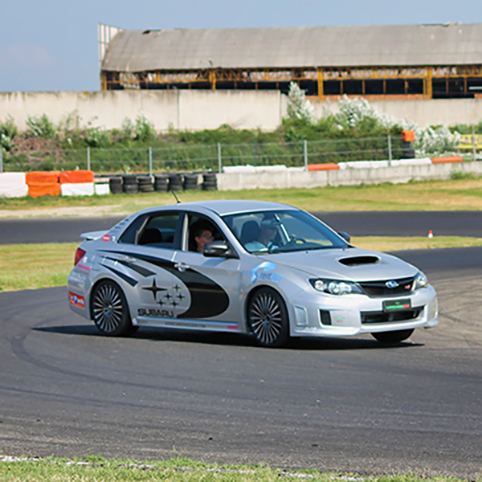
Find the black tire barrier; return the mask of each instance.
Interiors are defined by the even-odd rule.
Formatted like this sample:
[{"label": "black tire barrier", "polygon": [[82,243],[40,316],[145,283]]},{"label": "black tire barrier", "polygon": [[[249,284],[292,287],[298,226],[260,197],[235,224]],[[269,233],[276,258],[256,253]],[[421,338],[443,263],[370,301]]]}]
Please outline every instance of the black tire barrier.
[{"label": "black tire barrier", "polygon": [[402,151],[402,158],[407,159],[411,159],[415,158],[415,150],[411,148],[404,148]]},{"label": "black tire barrier", "polygon": [[136,184],[137,186],[137,175],[124,175],[122,176],[124,185],[132,185]]},{"label": "black tire barrier", "polygon": [[134,194],[139,192],[139,188],[137,184],[127,183],[129,184],[124,185],[123,188],[124,193]]},{"label": "black tire barrier", "polygon": [[123,192],[122,185],[122,178],[118,177],[120,178],[110,178],[109,181],[110,192],[113,194],[120,194]]},{"label": "black tire barrier", "polygon": [[184,180],[184,190],[190,190],[197,189],[198,187],[198,176],[196,175],[185,175]]},{"label": "black tire barrier", "polygon": [[154,188],[156,192],[168,192],[168,185],[167,183],[165,184],[155,184]]},{"label": "black tire barrier", "polygon": [[217,178],[216,173],[205,173],[207,174],[203,174],[203,181],[206,182],[213,181],[217,181]]},{"label": "black tire barrier", "polygon": [[202,188],[205,191],[215,191],[217,190],[217,186],[215,185],[207,185],[203,183]]}]

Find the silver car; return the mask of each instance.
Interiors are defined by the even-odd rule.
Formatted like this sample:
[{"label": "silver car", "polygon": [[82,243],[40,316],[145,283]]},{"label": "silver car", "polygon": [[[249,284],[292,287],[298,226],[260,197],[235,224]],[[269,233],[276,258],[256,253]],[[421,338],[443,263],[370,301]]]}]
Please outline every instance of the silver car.
[{"label": "silver car", "polygon": [[85,318],[93,320],[100,331],[108,335],[131,335],[141,326],[195,330],[250,333],[259,344],[268,347],[280,347],[291,337],[329,337],[352,336],[369,333],[382,343],[398,343],[408,338],[415,328],[437,326],[437,300],[435,291],[421,271],[394,256],[356,248],[350,244],[348,236],[338,233],[310,214],[292,206],[268,202],[234,200],[184,203],[146,209],[128,217],[106,232],[86,233],[76,253],[75,266],[68,279],[69,301],[72,310]]}]

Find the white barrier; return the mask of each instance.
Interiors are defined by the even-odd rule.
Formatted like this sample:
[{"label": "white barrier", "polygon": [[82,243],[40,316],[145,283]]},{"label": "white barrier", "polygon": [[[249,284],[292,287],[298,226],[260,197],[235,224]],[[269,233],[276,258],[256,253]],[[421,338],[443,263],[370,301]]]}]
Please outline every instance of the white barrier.
[{"label": "white barrier", "polygon": [[61,196],[90,196],[94,194],[94,183],[66,183],[61,185]]},{"label": "white barrier", "polygon": [[28,186],[26,182],[26,173],[0,173],[0,197],[22,197],[27,196],[28,192]]}]

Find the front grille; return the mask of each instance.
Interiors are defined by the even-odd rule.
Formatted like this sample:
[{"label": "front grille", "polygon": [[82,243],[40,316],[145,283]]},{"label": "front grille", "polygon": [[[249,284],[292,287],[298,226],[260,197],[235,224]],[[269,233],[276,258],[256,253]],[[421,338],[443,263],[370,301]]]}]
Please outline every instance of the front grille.
[{"label": "front grille", "polygon": [[362,324],[366,324],[387,323],[394,322],[409,321],[417,318],[420,314],[423,311],[424,307],[419,307],[405,310],[386,312],[381,311],[379,312],[361,312],[361,320]]},{"label": "front grille", "polygon": [[[411,278],[406,278],[391,280],[374,281],[366,282],[358,282],[359,285],[364,291],[368,296],[389,296],[394,295],[398,296],[406,294],[411,292],[413,288],[415,277],[409,277]],[[395,288],[390,288],[385,285],[389,281],[396,281],[399,285]]]}]

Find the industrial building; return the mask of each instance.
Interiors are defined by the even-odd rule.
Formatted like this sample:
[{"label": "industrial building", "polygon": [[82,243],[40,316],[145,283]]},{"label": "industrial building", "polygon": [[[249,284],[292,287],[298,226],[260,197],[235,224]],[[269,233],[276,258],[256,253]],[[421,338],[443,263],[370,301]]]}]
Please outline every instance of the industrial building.
[{"label": "industrial building", "polygon": [[290,82],[295,81],[314,100],[334,99],[342,95],[361,96],[371,100],[397,100],[472,98],[482,97],[482,24],[449,23],[428,25],[289,27],[269,28],[138,30],[128,30],[99,24],[99,50],[101,90],[144,89],[148,90],[177,89],[231,90],[277,90],[286,93]]}]

